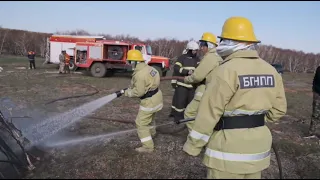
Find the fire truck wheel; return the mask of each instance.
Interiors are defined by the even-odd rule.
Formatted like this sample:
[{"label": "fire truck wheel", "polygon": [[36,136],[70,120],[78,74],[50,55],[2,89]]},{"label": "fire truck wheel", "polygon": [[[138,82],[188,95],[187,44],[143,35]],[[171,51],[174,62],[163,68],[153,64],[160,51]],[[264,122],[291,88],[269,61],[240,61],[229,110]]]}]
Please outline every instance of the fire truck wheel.
[{"label": "fire truck wheel", "polygon": [[92,76],[95,77],[101,78],[105,76],[107,72],[107,70],[104,64],[99,62],[97,62],[93,64],[90,69],[91,73]]},{"label": "fire truck wheel", "polygon": [[152,67],[156,69],[159,73],[160,77],[163,77],[163,73],[161,67],[160,67],[157,65],[152,65]]},{"label": "fire truck wheel", "polygon": [[75,71],[76,69],[76,68],[75,64],[71,61],[70,60],[69,67],[70,72],[71,71]]}]

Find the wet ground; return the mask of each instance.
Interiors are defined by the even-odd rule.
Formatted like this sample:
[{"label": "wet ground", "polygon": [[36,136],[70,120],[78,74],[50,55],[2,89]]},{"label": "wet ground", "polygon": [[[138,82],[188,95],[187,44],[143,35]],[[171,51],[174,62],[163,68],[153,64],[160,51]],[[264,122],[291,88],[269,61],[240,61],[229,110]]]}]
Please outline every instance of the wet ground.
[{"label": "wet ground", "polygon": [[[116,138],[85,142],[81,144],[65,147],[45,149],[40,161],[35,163],[37,168],[28,174],[26,178],[155,178],[180,178],[184,179],[191,178],[199,179],[206,177],[206,169],[201,163],[202,155],[195,157],[188,156],[181,150],[187,135],[186,130],[173,135],[158,133],[155,139],[156,151],[151,154],[139,154],[133,150],[141,144],[135,133],[123,135]],[[84,74],[77,73],[66,75],[57,74],[56,66],[50,65],[41,66],[41,62],[36,64],[40,67],[35,70],[24,69],[27,65],[28,61],[4,61],[0,61],[0,66],[4,69],[0,74],[0,87],[1,97],[8,97],[17,105],[16,109],[29,109],[25,113],[36,116],[35,120],[25,119],[25,124],[32,121],[41,121],[43,115],[49,115],[56,112],[63,112],[95,99],[114,92],[120,89],[127,87],[130,82],[130,74],[117,74],[110,78],[94,78]],[[303,139],[307,131],[311,113],[312,101],[311,85],[313,74],[286,74],[284,76],[288,106],[288,114],[275,124],[270,124],[281,158],[285,178],[320,178],[320,172],[320,147],[318,139]],[[77,137],[95,135],[135,128],[134,124],[128,124],[111,121],[109,119],[121,119],[134,122],[139,105],[139,100],[122,97],[113,101],[89,116],[93,117],[104,118],[104,120],[95,118],[84,118],[78,123],[64,130],[61,134]],[[166,123],[171,104],[172,93],[170,81],[160,83],[164,96],[164,108],[156,117],[157,124]],[[263,172],[263,178],[278,178],[278,167],[273,153],[272,164],[268,169]],[[88,84],[99,90],[96,95],[54,102],[48,105],[43,105],[47,102],[61,97],[84,94],[96,91]],[[175,124],[161,129],[177,128]]]}]

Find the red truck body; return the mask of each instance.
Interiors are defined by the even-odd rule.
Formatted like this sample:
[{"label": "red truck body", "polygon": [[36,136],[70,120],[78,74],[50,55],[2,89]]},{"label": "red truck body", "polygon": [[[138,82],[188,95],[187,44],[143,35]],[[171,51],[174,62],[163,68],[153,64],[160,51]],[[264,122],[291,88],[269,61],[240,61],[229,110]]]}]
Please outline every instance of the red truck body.
[{"label": "red truck body", "polygon": [[159,72],[161,76],[165,76],[167,71],[169,70],[170,64],[169,58],[158,56],[153,56],[152,53],[151,46],[140,43],[132,43],[123,41],[105,40],[99,40],[95,42],[76,42],[76,46],[74,50],[74,65],[80,68],[85,68],[91,71],[91,75],[97,77],[101,77],[105,76],[108,72],[113,74],[113,72],[121,70],[122,71],[132,71],[132,66],[128,63],[127,58],[127,54],[128,50],[137,49],[141,51],[147,63],[151,66],[155,67]]}]

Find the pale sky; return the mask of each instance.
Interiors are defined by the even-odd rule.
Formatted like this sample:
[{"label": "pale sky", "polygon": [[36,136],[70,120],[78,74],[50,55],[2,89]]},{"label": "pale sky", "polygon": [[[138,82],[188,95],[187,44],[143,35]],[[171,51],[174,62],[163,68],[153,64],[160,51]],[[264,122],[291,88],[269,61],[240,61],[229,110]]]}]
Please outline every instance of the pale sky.
[{"label": "pale sky", "polygon": [[0,2],[0,25],[6,28],[22,29],[32,31],[53,33],[58,30],[61,31],[70,30],[83,29],[91,33],[104,33],[113,35],[128,34],[138,37],[142,40],[149,38],[153,39],[162,37],[175,38],[180,40],[199,39],[203,32],[211,32],[216,35],[220,35],[223,24],[226,19],[232,16],[243,16],[248,18],[252,21],[257,38],[261,40],[263,44],[272,45],[283,48],[288,49],[302,50],[308,52],[320,53],[320,46],[314,42],[320,42],[320,38],[318,33],[320,29],[320,2],[315,1],[303,2],[279,2],[275,1],[265,2],[248,2],[244,1],[226,2],[217,2],[192,1],[180,2],[176,1],[150,2],[101,1],[73,2],[64,1],[56,2],[40,2],[30,1],[28,2]]}]

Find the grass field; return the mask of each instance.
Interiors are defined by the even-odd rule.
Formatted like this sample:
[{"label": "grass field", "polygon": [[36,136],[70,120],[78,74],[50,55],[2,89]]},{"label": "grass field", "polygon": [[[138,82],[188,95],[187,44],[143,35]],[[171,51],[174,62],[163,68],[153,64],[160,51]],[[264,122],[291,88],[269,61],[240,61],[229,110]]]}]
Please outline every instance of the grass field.
[{"label": "grass field", "polygon": [[[104,140],[97,143],[85,143],[65,148],[47,149],[41,161],[36,163],[36,169],[27,175],[27,178],[184,178],[194,178],[198,179],[206,177],[206,169],[201,163],[202,155],[195,157],[187,156],[181,149],[188,133],[184,131],[178,134],[170,135],[160,134],[155,138],[156,150],[153,154],[138,154],[133,149],[141,144],[135,133],[110,140]],[[48,114],[56,112],[63,112],[89,101],[114,92],[122,88],[127,87],[130,82],[130,74],[117,74],[110,78],[95,78],[82,74],[59,75],[55,65],[42,65],[43,60],[36,59],[36,70],[21,69],[18,67],[28,67],[28,60],[24,58],[7,58],[0,58],[0,66],[4,69],[0,74],[0,81],[1,97],[8,97],[21,109],[29,109],[24,112],[36,111],[40,114]],[[308,126],[311,113],[312,97],[311,86],[313,74],[293,74],[287,73],[283,75],[288,105],[288,114],[278,122],[270,125],[274,136],[274,141],[278,144],[285,178],[320,178],[320,148],[318,139],[304,139]],[[71,135],[78,136],[99,134],[134,128],[134,125],[95,119],[86,118],[64,131]],[[92,116],[113,119],[122,119],[134,121],[139,105],[139,100],[122,97],[117,99],[95,112]],[[170,81],[160,83],[164,96],[165,107],[157,116],[157,124],[166,123],[171,104],[172,93]],[[89,84],[95,86],[100,92],[93,96],[61,101],[45,106],[45,102],[61,97],[76,95],[92,92],[93,90],[83,84]],[[271,167],[263,172],[263,178],[273,179],[278,177],[277,165],[273,153]]]}]

